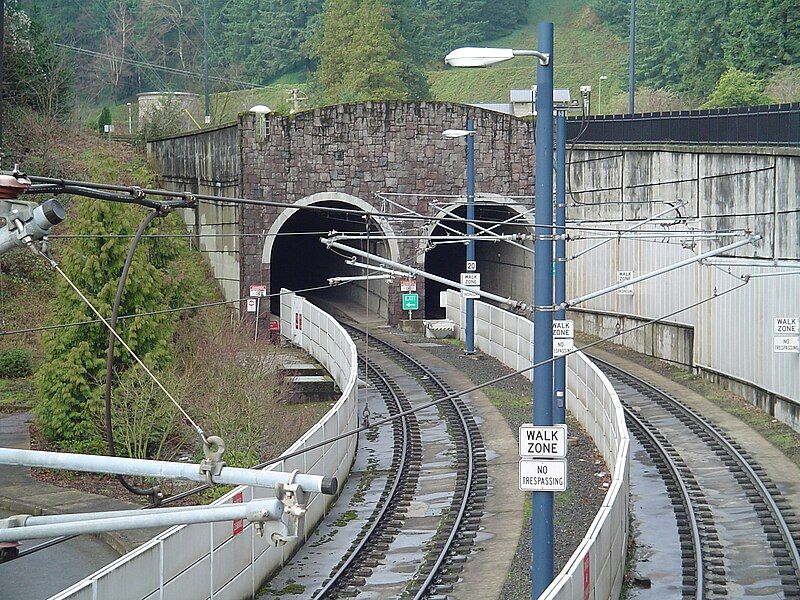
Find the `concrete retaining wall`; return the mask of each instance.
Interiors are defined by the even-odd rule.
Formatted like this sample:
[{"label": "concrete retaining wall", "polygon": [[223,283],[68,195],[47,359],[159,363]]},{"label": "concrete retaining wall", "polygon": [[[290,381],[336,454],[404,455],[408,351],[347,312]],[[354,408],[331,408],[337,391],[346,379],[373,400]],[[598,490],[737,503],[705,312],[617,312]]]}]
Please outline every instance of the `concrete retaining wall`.
[{"label": "concrete retaining wall", "polygon": [[[624,573],[628,531],[629,463],[629,439],[622,406],[611,384],[598,368],[581,352],[567,357],[567,407],[593,439],[612,475],[612,481],[601,507],[581,543],[541,598],[552,600],[619,597]],[[475,344],[478,349],[496,358],[515,371],[531,366],[531,344],[533,325],[530,320],[480,301],[475,301]],[[446,293],[446,317],[455,321],[461,340],[465,334],[465,303],[458,292],[449,289]],[[532,378],[532,370],[526,375]]]},{"label": "concrete retaining wall", "polygon": [[[262,538],[248,522],[241,534],[234,536],[230,522],[173,527],[57,595],[53,599],[115,600],[119,598],[149,600],[185,599],[190,598],[241,599],[253,597],[264,581],[295,553],[325,515],[334,497],[312,493],[300,542],[277,547],[270,544],[271,527],[267,524]],[[328,370],[343,394],[326,415],[288,449],[288,454],[357,427],[357,361],[355,344],[334,319],[302,298],[284,290],[281,306],[282,333],[294,340]],[[319,475],[336,476],[342,484],[350,472],[356,449],[356,436],[351,437],[273,465],[267,468],[287,472],[294,470]],[[236,493],[242,492],[244,502],[274,496],[274,490],[240,486],[213,503],[228,504]]]}]

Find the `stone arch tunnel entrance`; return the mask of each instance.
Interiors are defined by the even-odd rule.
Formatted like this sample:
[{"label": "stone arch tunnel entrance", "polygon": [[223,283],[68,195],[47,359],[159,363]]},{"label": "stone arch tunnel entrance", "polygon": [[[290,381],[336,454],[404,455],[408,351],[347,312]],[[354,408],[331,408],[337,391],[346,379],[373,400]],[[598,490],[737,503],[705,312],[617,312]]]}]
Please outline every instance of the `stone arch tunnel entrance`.
[{"label": "stone arch tunnel entrance", "polygon": [[[333,231],[363,236],[367,233],[365,218],[356,214],[287,209],[275,222],[266,237],[262,259],[269,272],[270,291],[277,292],[283,287],[294,291],[320,287],[324,289],[301,294],[331,301],[346,300],[365,307],[368,301],[369,311],[388,319],[388,286],[385,280],[360,281],[325,289],[331,277],[363,275],[365,270],[346,264],[349,256],[345,253],[330,249],[319,240]],[[346,241],[342,242],[368,252],[386,257],[396,254],[396,248],[392,248],[385,239]],[[359,200],[357,205],[349,201],[325,199],[306,203],[317,206],[353,209],[364,208]],[[370,219],[370,235],[378,236],[384,232],[374,220]],[[271,311],[276,314],[280,311],[279,297],[274,295],[271,300]]]},{"label": "stone arch tunnel entrance", "polygon": [[[476,260],[481,279],[481,288],[499,295],[525,300],[531,296],[531,277],[532,253],[500,240],[495,241],[486,233],[486,237],[486,241],[476,241]],[[475,217],[480,225],[500,234],[530,233],[530,225],[533,220],[532,215],[520,215],[526,210],[525,206],[504,204],[497,200],[488,200],[476,198]],[[425,271],[459,282],[460,274],[466,269],[466,243],[432,240],[425,255]],[[426,283],[425,316],[430,319],[445,317],[439,301],[440,292],[448,288],[444,285],[429,279]],[[456,235],[449,227],[465,235],[466,223],[461,220],[448,218],[437,223],[429,232],[430,236]],[[443,208],[462,218],[466,218],[466,207],[463,201]],[[514,217],[519,217],[508,223],[497,225]],[[532,242],[524,242],[525,247],[532,247]],[[438,216],[448,217],[443,210]]]}]

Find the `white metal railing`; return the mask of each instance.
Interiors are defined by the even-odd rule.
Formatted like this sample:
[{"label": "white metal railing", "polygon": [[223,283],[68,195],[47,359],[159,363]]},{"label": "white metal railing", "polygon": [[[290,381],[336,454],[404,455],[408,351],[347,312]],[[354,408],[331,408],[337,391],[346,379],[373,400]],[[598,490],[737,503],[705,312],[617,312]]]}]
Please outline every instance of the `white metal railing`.
[{"label": "white metal railing", "polygon": [[[600,599],[619,597],[624,571],[628,532],[629,452],[629,438],[622,407],[616,393],[605,375],[581,352],[567,356],[567,408],[592,438],[612,475],[612,480],[601,507],[583,539],[564,567],[540,598],[551,600],[595,598]],[[477,348],[515,370],[521,370],[531,365],[532,322],[526,318],[475,300],[475,343]],[[462,341],[465,333],[465,305],[460,293],[449,290],[445,293],[447,317],[455,322]]]},{"label": "white metal railing", "polygon": [[[56,599],[117,599],[164,600],[168,598],[252,598],[265,579],[286,563],[324,516],[333,497],[312,493],[299,541],[280,547],[271,546],[268,531],[262,538],[248,522],[237,536],[230,522],[184,525],[170,528],[81,581],[52,597]],[[322,418],[285,452],[292,453],[357,427],[357,358],[355,345],[341,326],[330,316],[302,298],[282,289],[281,306],[282,333],[320,362],[330,373],[341,391],[341,397]],[[337,477],[341,483],[347,478],[355,456],[356,438],[352,436],[326,446],[277,463],[267,468],[282,471],[298,470],[303,473]],[[271,489],[240,486],[216,501],[216,506],[239,501],[245,502],[275,496]]]}]

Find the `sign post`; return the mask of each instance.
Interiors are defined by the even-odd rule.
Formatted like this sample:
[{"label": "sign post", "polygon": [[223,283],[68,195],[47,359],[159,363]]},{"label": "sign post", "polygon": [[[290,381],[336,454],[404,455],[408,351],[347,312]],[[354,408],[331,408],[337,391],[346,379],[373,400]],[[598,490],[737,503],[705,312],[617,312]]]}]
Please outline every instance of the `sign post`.
[{"label": "sign post", "polygon": [[403,293],[402,296],[402,310],[408,310],[409,314],[409,321],[412,317],[412,311],[419,310],[419,295],[416,293]]},{"label": "sign post", "polygon": [[[260,301],[262,297],[266,297],[267,293],[267,285],[256,285],[250,285],[249,294],[251,298],[255,298],[255,308],[253,312],[255,312],[255,326],[254,341],[257,341],[260,316]],[[251,312],[250,308],[250,302],[248,299],[248,312]]]}]

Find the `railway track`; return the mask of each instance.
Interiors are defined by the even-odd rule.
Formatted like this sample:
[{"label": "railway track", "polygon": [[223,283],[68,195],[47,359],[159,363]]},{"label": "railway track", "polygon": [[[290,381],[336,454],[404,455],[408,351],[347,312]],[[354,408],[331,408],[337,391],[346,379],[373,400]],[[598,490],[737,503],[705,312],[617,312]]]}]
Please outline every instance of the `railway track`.
[{"label": "railway track", "polygon": [[670,494],[677,522],[683,569],[682,596],[694,598],[748,597],[800,597],[800,559],[797,542],[800,538],[800,524],[777,487],[747,452],[716,427],[679,400],[641,379],[608,362],[592,357],[613,384],[625,408],[627,421],[656,464]]},{"label": "railway track", "polygon": [[[326,598],[356,596],[373,578],[380,579],[381,566],[392,559],[393,543],[407,527],[409,509],[419,492],[420,473],[441,468],[443,456],[448,458],[447,477],[455,474],[451,489],[446,493],[449,500],[434,517],[431,534],[424,545],[424,558],[410,569],[400,597],[417,599],[441,597],[451,592],[477,535],[484,508],[487,483],[485,451],[477,424],[461,398],[439,404],[439,416],[445,423],[450,440],[449,449],[432,451],[425,448],[425,435],[421,436],[416,413],[395,421],[394,429],[394,455],[392,463],[395,474],[387,484],[380,501],[359,535],[330,576],[314,594],[313,598]],[[369,337],[369,358],[365,358],[366,332],[349,325],[344,326],[357,343],[370,383],[377,387],[385,401],[390,415],[412,407],[400,384],[380,366],[376,351],[386,360],[394,362],[416,381],[430,398],[439,398],[454,391],[430,369],[397,347],[377,338]]]}]

